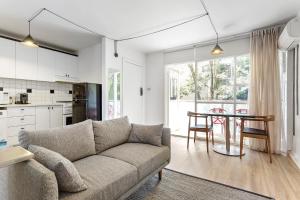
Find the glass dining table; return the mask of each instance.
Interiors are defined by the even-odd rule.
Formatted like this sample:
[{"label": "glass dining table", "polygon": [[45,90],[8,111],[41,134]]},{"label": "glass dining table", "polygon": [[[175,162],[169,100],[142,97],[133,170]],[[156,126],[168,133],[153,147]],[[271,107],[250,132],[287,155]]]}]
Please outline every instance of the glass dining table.
[{"label": "glass dining table", "polygon": [[231,136],[230,129],[230,119],[231,117],[236,118],[240,118],[244,117],[249,118],[255,118],[256,116],[257,115],[243,114],[225,113],[213,113],[210,112],[206,113],[201,113],[201,115],[211,116],[212,117],[224,117],[225,119],[225,144],[215,144],[213,148],[214,151],[223,155],[230,156],[239,156],[240,154],[240,148],[237,146],[231,146],[230,141],[230,134]]}]

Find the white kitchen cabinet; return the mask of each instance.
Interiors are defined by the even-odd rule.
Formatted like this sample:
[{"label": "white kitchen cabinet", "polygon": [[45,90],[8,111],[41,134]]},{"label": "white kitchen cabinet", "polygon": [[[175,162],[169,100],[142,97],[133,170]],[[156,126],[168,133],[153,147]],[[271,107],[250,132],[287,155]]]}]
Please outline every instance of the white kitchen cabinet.
[{"label": "white kitchen cabinet", "polygon": [[37,58],[38,58],[37,54],[38,48],[34,48],[23,45],[22,43],[16,42],[16,78],[18,79],[33,80],[37,80],[37,71],[38,67]]},{"label": "white kitchen cabinet", "polygon": [[58,106],[56,105],[54,106],[51,105],[47,106],[37,106],[36,109],[36,129],[39,130],[45,130],[45,129],[61,127],[63,126],[63,119],[62,106]]},{"label": "white kitchen cabinet", "polygon": [[8,144],[9,146],[18,144],[18,133],[23,130],[28,130],[30,131],[35,130],[35,107],[33,106],[30,106],[26,107],[8,107],[7,110],[7,138]]},{"label": "white kitchen cabinet", "polygon": [[6,110],[0,110],[0,140],[3,139],[7,139],[7,115]]},{"label": "white kitchen cabinet", "polygon": [[37,76],[37,80],[42,81],[44,81],[53,82],[55,78],[55,74],[56,58],[56,52],[54,52],[54,51],[42,48],[38,48],[38,61]]},{"label": "white kitchen cabinet", "polygon": [[51,106],[50,113],[50,128],[55,128],[64,126],[63,125],[63,111],[62,106]]},{"label": "white kitchen cabinet", "polygon": [[78,72],[80,80],[80,82],[84,82],[101,84],[102,82],[102,73],[101,66],[102,62],[101,57],[101,45],[100,43],[88,47],[84,49],[79,50],[78,55]]},{"label": "white kitchen cabinet", "polygon": [[0,38],[0,77],[7,78],[15,78],[15,42],[13,41],[2,38]]},{"label": "white kitchen cabinet", "polygon": [[55,73],[56,79],[58,79],[60,81],[66,81],[75,82],[79,80],[78,77],[78,57],[62,53],[56,53],[56,58]]},{"label": "white kitchen cabinet", "polygon": [[7,117],[17,117],[28,116],[35,115],[35,107],[29,106],[31,107],[11,107],[7,108]]},{"label": "white kitchen cabinet", "polygon": [[36,109],[36,130],[42,130],[49,129],[50,127],[50,113],[49,115],[50,109],[49,111],[50,106],[37,106]]},{"label": "white kitchen cabinet", "polygon": [[7,128],[8,136],[7,138],[8,146],[18,145],[19,144],[18,135],[20,131],[25,131],[23,130],[30,131],[34,131],[35,129],[35,125],[22,125],[24,126],[19,126],[9,127]]}]

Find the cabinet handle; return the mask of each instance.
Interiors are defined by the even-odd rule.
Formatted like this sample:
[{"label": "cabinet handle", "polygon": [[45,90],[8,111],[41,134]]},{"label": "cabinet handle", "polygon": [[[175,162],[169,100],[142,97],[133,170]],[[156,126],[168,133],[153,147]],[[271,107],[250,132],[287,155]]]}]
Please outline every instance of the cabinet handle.
[{"label": "cabinet handle", "polygon": [[24,120],[24,118],[19,119],[22,120]]},{"label": "cabinet handle", "polygon": [[22,111],[24,111],[24,109],[19,109]]},{"label": "cabinet handle", "polygon": [[53,106],[52,109],[53,111]]},{"label": "cabinet handle", "polygon": [[22,130],[24,130],[24,128],[19,128]]}]

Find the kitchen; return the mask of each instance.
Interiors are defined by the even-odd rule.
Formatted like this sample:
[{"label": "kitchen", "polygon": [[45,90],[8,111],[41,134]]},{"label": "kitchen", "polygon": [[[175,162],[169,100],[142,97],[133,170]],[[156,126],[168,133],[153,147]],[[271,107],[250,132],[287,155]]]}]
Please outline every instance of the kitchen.
[{"label": "kitchen", "polygon": [[84,120],[87,118],[98,120],[102,120],[102,100],[101,75],[101,44],[92,45],[83,50],[83,57],[80,52],[76,53],[71,53],[43,47],[33,48],[25,46],[21,42],[6,38],[0,38],[0,140],[7,143],[9,146],[18,144],[18,132],[22,130],[37,130],[61,127]]}]

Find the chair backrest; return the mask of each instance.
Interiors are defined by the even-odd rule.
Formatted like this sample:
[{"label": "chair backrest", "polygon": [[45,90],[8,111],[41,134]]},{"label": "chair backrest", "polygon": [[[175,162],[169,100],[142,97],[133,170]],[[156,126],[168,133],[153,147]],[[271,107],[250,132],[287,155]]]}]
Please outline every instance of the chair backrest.
[{"label": "chair backrest", "polygon": [[207,116],[200,113],[199,113],[188,111],[187,114],[187,116],[191,117],[195,117],[198,118],[196,117],[206,118]]},{"label": "chair backrest", "polygon": [[[195,119],[195,124],[197,124],[197,120],[198,118],[202,118],[204,119],[206,124],[208,123],[208,117],[210,116],[199,113],[189,111],[188,110],[187,115],[189,118],[189,127],[191,123],[191,118],[194,117]],[[212,117],[210,117],[211,124],[210,122],[211,126],[213,123]]]}]

